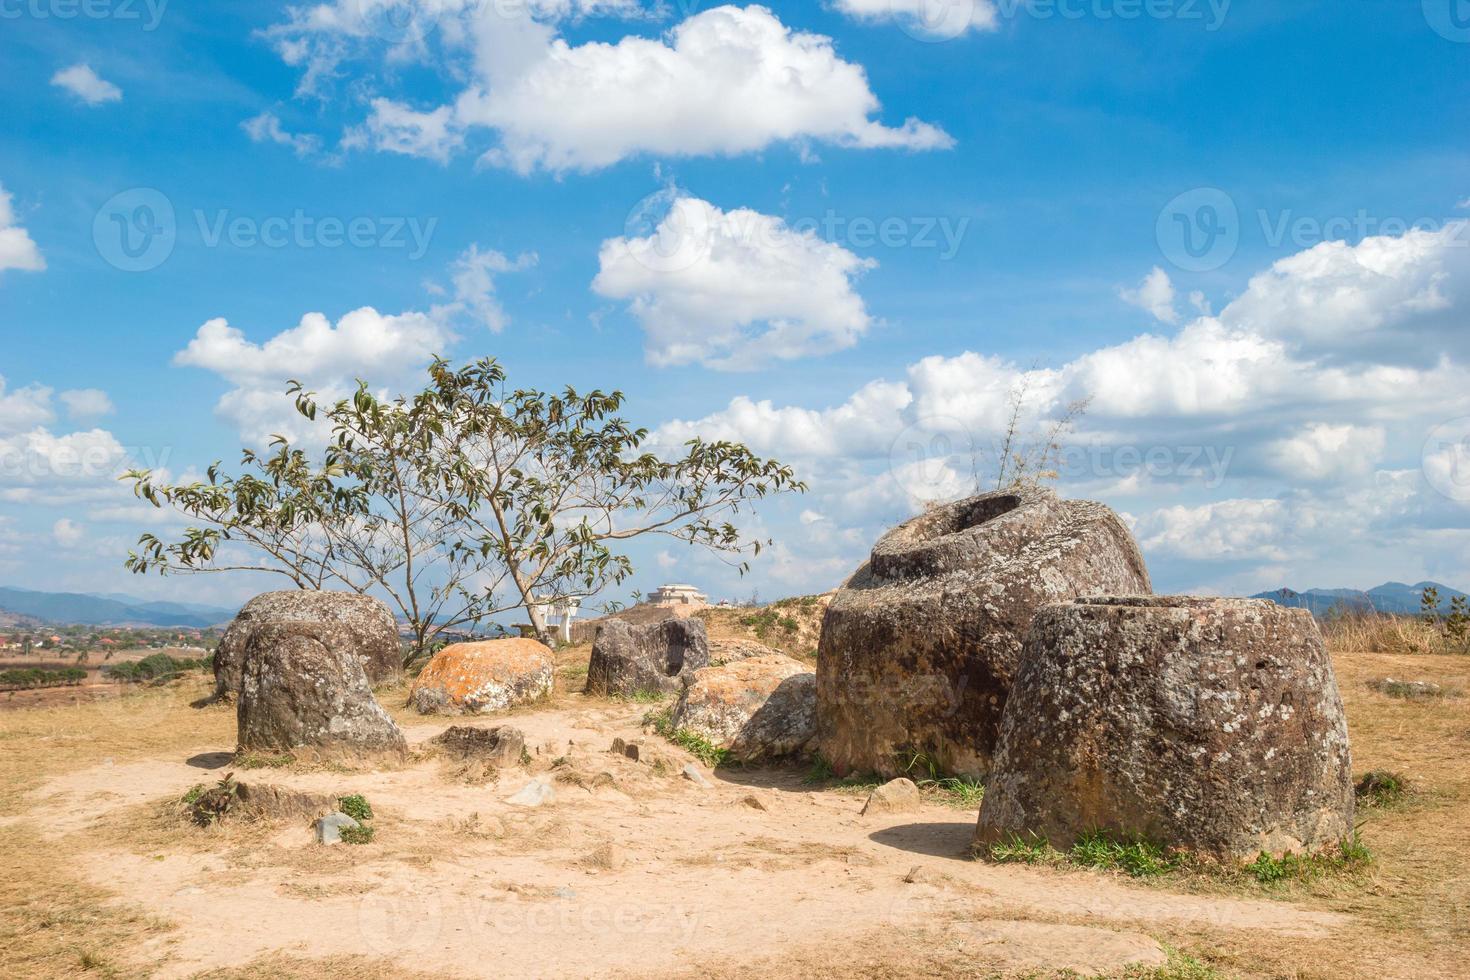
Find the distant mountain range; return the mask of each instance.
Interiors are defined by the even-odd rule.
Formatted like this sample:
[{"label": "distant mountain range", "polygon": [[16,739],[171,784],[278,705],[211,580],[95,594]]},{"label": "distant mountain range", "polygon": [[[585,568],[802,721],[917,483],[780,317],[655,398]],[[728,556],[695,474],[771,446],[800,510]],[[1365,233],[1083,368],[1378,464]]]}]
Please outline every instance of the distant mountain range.
[{"label": "distant mountain range", "polygon": [[1311,589],[1299,592],[1288,588],[1255,594],[1252,598],[1268,599],[1284,606],[1309,609],[1315,616],[1322,616],[1335,609],[1405,615],[1418,615],[1421,610],[1421,598],[1425,590],[1432,587],[1438,590],[1440,612],[1448,614],[1452,597],[1466,594],[1439,583],[1426,581],[1412,585],[1396,582],[1389,582],[1368,590],[1338,589]]},{"label": "distant mountain range", "polygon": [[43,592],[14,588],[0,587],[0,611],[55,624],[205,628],[229,622],[237,610],[186,603],[148,601],[117,594],[105,595]]}]

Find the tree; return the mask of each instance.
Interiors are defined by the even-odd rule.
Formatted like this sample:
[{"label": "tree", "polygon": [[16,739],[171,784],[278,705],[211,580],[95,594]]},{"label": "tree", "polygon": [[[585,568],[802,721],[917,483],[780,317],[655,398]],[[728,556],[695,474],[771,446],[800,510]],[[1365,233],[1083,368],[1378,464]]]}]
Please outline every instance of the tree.
[{"label": "tree", "polygon": [[301,416],[330,426],[330,436],[319,458],[277,436],[268,454],[242,450],[242,475],[225,475],[217,462],[202,483],[160,485],[146,469],[126,473],[137,496],[196,520],[172,543],[145,533],[125,563],[133,572],[215,572],[247,569],[281,574],[300,589],[339,587],[388,597],[414,635],[409,661],[421,658],[441,632],[518,608],[525,610],[538,637],[547,638],[543,607],[569,597],[586,598],[626,579],[635,569],[622,547],[639,537],[664,536],[717,553],[744,574],[763,542],[746,538],[731,519],[768,494],[805,490],[788,466],[758,457],[739,443],[693,439],[669,459],[646,450],[648,432],[616,416],[626,400],[621,392],[543,392],[509,387],[503,367],[488,358],[457,369],[437,358],[421,393],[381,399],[361,380],[354,395],[324,408],[295,381],[286,389]]},{"label": "tree", "polygon": [[1434,628],[1438,626],[1439,620],[1440,598],[1438,588],[1429,585],[1422,591],[1420,608],[1421,618],[1427,626]]}]

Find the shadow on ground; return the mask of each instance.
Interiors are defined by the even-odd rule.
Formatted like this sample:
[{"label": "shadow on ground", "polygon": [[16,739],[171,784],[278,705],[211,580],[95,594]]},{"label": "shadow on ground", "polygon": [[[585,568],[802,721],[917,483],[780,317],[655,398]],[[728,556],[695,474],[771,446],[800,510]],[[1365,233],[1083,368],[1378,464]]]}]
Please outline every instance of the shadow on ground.
[{"label": "shadow on ground", "polygon": [[970,860],[971,854],[970,848],[974,830],[974,822],[932,822],[897,825],[877,831],[869,835],[869,839],[880,844],[913,853],[929,856],[953,858],[959,860]]}]

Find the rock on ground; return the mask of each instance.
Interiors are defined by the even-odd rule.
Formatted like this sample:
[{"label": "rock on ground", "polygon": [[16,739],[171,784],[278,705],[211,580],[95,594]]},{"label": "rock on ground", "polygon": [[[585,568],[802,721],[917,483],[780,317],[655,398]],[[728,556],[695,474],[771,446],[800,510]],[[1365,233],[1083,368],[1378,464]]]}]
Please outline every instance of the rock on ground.
[{"label": "rock on ground", "polygon": [[530,808],[535,808],[555,801],[554,787],[547,781],[540,779],[533,779],[519,791],[505,800],[510,804]]},{"label": "rock on ground", "polygon": [[1100,831],[1230,860],[1317,850],[1347,837],[1353,830],[1354,797],[1347,729],[1335,675],[1312,615],[1266,601],[1143,596],[1081,600],[1046,608],[1036,619],[1003,725],[995,766],[981,809],[976,838],[983,845],[1018,834],[1037,834],[1063,849],[1085,832]]},{"label": "rock on ground", "polygon": [[519,729],[509,726],[499,726],[491,728],[481,728],[466,726],[452,726],[430,741],[451,757],[463,761],[475,761],[493,768],[505,768],[519,764],[526,749],[525,735]]},{"label": "rock on ground", "polygon": [[360,827],[359,822],[347,814],[339,812],[335,812],[317,820],[315,825],[317,841],[321,844],[330,845],[341,843],[341,830]]},{"label": "rock on ground", "polygon": [[728,749],[735,760],[747,762],[803,753],[816,735],[815,675],[809,666],[779,653],[696,670],[672,711],[671,724],[675,729],[686,729],[707,739],[719,748]]},{"label": "rock on ground", "polygon": [[588,694],[633,696],[645,692],[679,693],[685,678],[711,662],[704,622],[691,618],[678,618],[641,626],[634,625],[615,619],[609,619],[598,628],[589,664],[586,687]]},{"label": "rock on ground", "polygon": [[409,695],[409,703],[422,714],[488,713],[540,700],[552,694],[554,666],[552,651],[537,640],[525,638],[510,638],[497,640],[449,645],[435,654],[415,681]]},{"label": "rock on ground", "polygon": [[897,814],[911,813],[920,809],[922,804],[920,793],[916,784],[907,778],[899,777],[879,786],[870,793],[861,812],[862,815]]},{"label": "rock on ground", "polygon": [[758,642],[742,638],[709,639],[710,666],[721,666],[756,657],[775,656],[785,656],[781,652]]},{"label": "rock on ground", "polygon": [[870,557],[835,595],[824,618],[818,656],[817,703],[820,751],[838,773],[869,771],[896,776],[918,755],[948,774],[982,779],[989,771],[1003,709],[1020,659],[1023,638],[1037,608],[1083,595],[1149,592],[1151,587],[1144,562],[1129,531],[1112,510],[1097,502],[1060,500],[1048,489],[1022,488],[974,497],[934,509],[886,533],[874,547]]},{"label": "rock on ground", "polygon": [[217,699],[231,699],[239,692],[244,651],[253,633],[264,624],[289,622],[318,623],[320,640],[342,650],[349,650],[360,659],[370,682],[379,683],[396,679],[401,673],[401,647],[394,618],[386,606],[370,597],[348,592],[289,590],[261,594],[247,602],[224,633],[213,658]]},{"label": "rock on ground", "polygon": [[333,623],[266,623],[253,630],[244,652],[242,686],[237,706],[239,751],[281,753],[308,750],[320,755],[402,752],[407,748],[403,735],[374,697],[360,658],[340,641]]}]

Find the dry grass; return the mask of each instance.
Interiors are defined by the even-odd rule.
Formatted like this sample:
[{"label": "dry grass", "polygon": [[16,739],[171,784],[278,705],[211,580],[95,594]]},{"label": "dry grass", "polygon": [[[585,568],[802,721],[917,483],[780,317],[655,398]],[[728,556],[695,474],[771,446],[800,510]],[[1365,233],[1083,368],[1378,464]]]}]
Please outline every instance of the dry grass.
[{"label": "dry grass", "polygon": [[1376,613],[1352,612],[1331,616],[1319,621],[1329,649],[1335,652],[1351,652],[1397,654],[1470,654],[1470,643],[1452,638],[1442,626],[1433,626],[1416,617],[1400,616]]},{"label": "dry grass", "polygon": [[87,885],[71,872],[66,849],[45,840],[24,824],[6,827],[4,847],[0,847],[0,975],[11,978],[76,976],[121,977],[145,976],[147,971],[127,958],[127,952],[148,938],[170,931],[171,925],[141,909],[115,904],[103,890]]},{"label": "dry grass", "polygon": [[[99,832],[144,853],[212,851],[223,859],[218,875],[265,868],[283,876],[283,887],[330,896],[349,875],[360,882],[372,877],[367,865],[435,863],[452,837],[456,847],[502,853],[543,853],[570,846],[569,831],[554,815],[537,813],[408,829],[385,812],[382,840],[369,846],[326,849],[273,846],[263,824],[198,828],[170,818],[168,800],[132,806],[83,832],[45,840],[24,818],[29,794],[45,779],[112,760],[118,763],[198,749],[222,750],[233,744],[234,714],[227,706],[195,710],[188,705],[207,688],[201,679],[159,689],[139,689],[114,700],[85,705],[0,713],[0,808],[8,847],[0,850],[0,977],[145,976],[156,939],[167,939],[169,925],[84,883],[76,869]],[[1361,835],[1377,859],[1367,872],[1271,886],[1250,883],[1168,882],[1159,887],[1283,899],[1352,916],[1354,926],[1325,938],[1283,938],[1205,927],[1144,927],[1162,941],[1188,952],[1198,963],[1231,977],[1435,976],[1459,973],[1470,950],[1470,863],[1462,843],[1470,802],[1470,713],[1463,698],[1402,699],[1370,689],[1369,680],[1386,676],[1470,690],[1470,657],[1341,653],[1333,656],[1348,709],[1356,774],[1379,768],[1403,774],[1415,792],[1401,804],[1360,810]],[[918,936],[892,930],[878,937],[846,936],[839,947],[805,949],[774,959],[748,959],[738,967],[702,963],[699,971],[712,976],[826,973],[834,977],[975,976],[973,948],[951,942],[942,930]],[[416,976],[361,956],[317,961],[276,954],[209,977],[298,977],[362,973],[391,977]],[[862,861],[840,848],[810,849],[774,835],[723,847],[722,867],[791,868],[819,861]],[[1186,971],[1160,975],[1207,976]],[[559,689],[555,701],[572,698]]]},{"label": "dry grass", "polygon": [[235,746],[236,715],[232,707],[220,705],[195,710],[188,705],[213,688],[201,675],[158,688],[139,687],[113,699],[83,704],[0,712],[0,817],[19,812],[24,794],[49,777],[98,765],[109,759],[120,763],[197,745],[228,751]]}]

